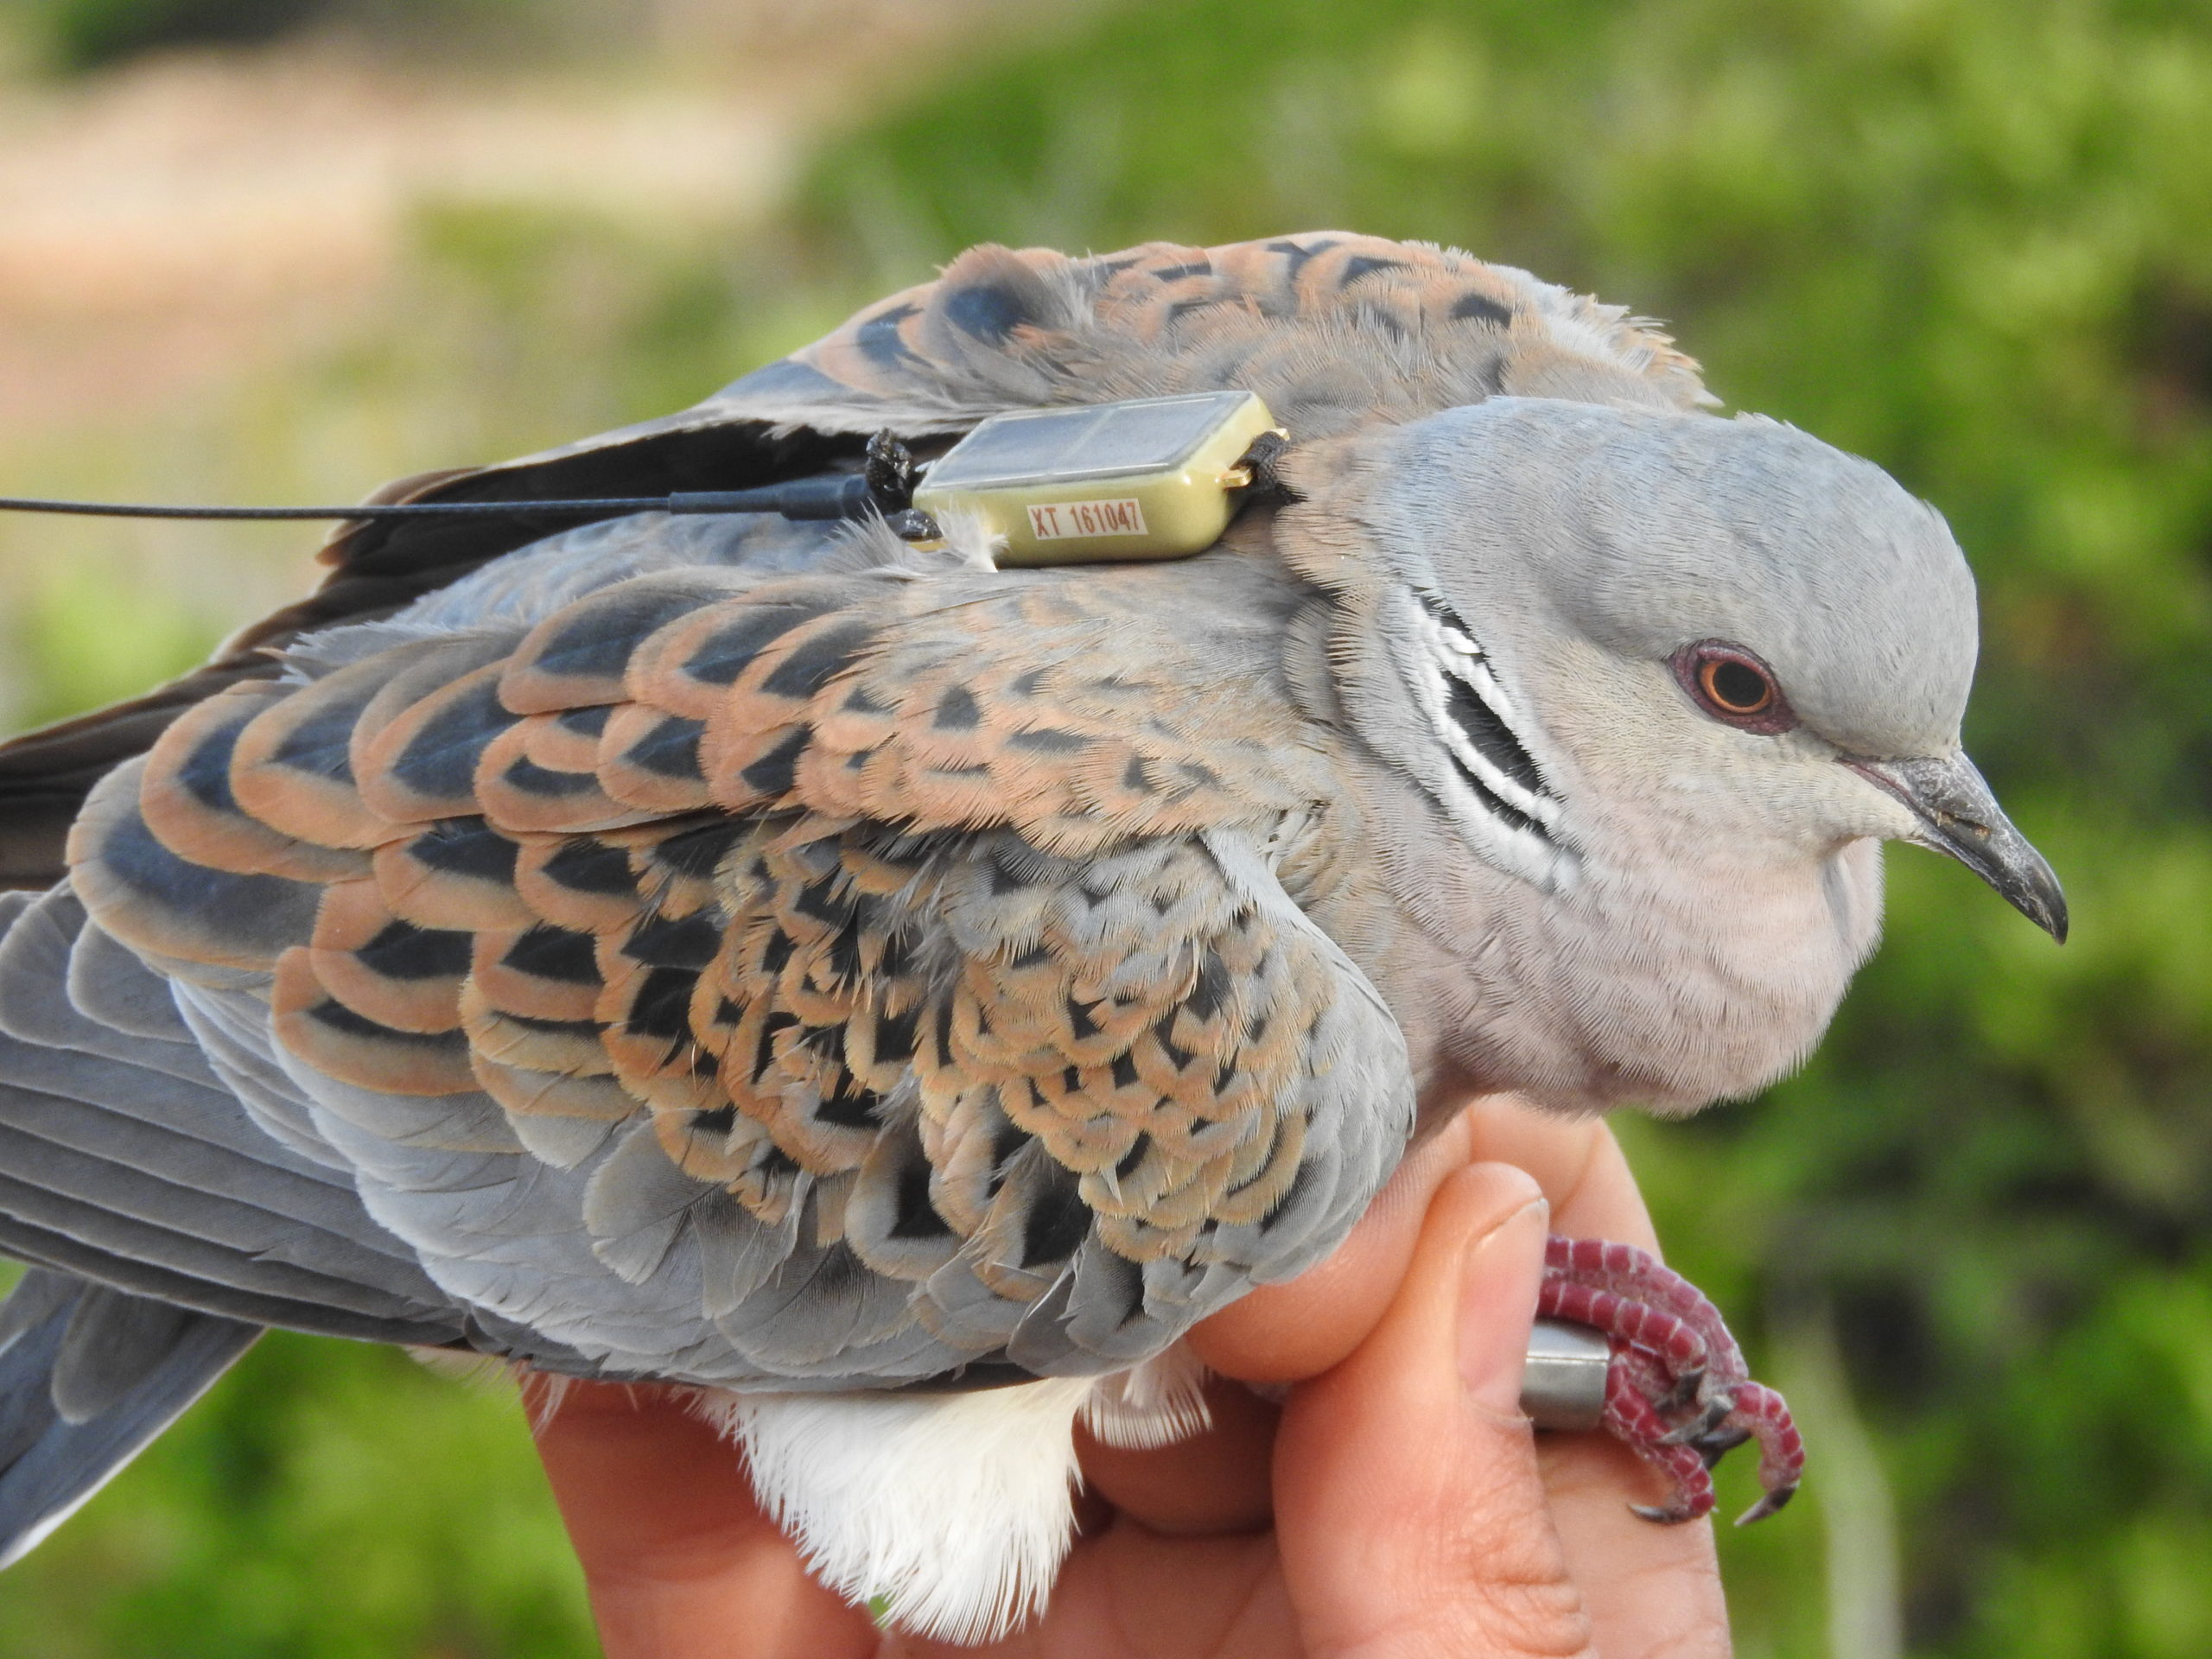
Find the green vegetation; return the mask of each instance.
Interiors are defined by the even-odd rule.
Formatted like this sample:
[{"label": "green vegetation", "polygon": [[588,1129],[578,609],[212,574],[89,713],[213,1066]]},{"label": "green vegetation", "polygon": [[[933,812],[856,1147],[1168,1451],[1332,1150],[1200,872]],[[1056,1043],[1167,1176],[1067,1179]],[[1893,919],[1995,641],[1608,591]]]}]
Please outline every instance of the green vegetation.
[{"label": "green vegetation", "polygon": [[[1155,0],[1117,8],[1023,57],[978,64],[823,154],[789,213],[717,247],[543,216],[451,212],[423,221],[410,290],[307,381],[237,398],[236,444],[266,446],[265,470],[213,481],[270,493],[326,476],[333,433],[400,470],[525,447],[683,404],[977,239],[1105,249],[1156,237],[1203,242],[1331,225],[1452,243],[1671,321],[1720,394],[1876,458],[1947,512],[1981,574],[1986,630],[1970,747],[2074,897],[2075,941],[2060,952],[1956,868],[1895,853],[1891,938],[1810,1069],[1766,1099],[1677,1125],[1625,1126],[1673,1256],[1732,1311],[1763,1369],[1801,1394],[1815,1460],[1803,1505],[1724,1544],[1746,1656],[1883,1653],[1891,1566],[1910,1651],[1967,1659],[2194,1659],[2212,1639],[2212,30],[2201,4],[2139,0]],[[0,1652],[41,1655],[555,1653],[586,1649],[576,1592],[511,1410],[346,1345],[278,1339],[0,1590]],[[181,637],[85,626],[86,598],[58,576],[35,608],[34,699],[44,712],[167,671]]]},{"label": "green vegetation", "polygon": [[167,49],[255,46],[311,30],[342,30],[359,41],[445,56],[458,32],[470,48],[497,44],[511,51],[519,32],[537,48],[585,21],[578,8],[537,0],[16,0],[24,8],[40,56],[59,72],[82,73]]},{"label": "green vegetation", "polygon": [[7,1581],[0,1598],[0,1653],[35,1659],[126,1655],[172,1659],[371,1659],[511,1654],[550,1659],[594,1653],[581,1580],[511,1399],[429,1375],[399,1352],[281,1334],[265,1338],[238,1371],[166,1435],[92,1510],[60,1531]]},{"label": "green vegetation", "polygon": [[51,54],[59,67],[78,71],[165,47],[257,42],[272,38],[309,22],[327,8],[318,0],[48,0],[39,8]]}]

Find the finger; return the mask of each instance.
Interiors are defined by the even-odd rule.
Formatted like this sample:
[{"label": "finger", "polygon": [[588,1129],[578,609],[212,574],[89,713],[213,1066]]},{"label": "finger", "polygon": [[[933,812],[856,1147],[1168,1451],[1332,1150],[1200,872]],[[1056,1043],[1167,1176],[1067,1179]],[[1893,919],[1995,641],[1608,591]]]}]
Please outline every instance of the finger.
[{"label": "finger", "polygon": [[1440,1188],[1402,1287],[1371,1336],[1341,1365],[1293,1390],[1278,1437],[1275,1481],[1278,1545],[1308,1652],[1316,1656],[1444,1652],[1561,1656],[1589,1651],[1589,1627],[1539,1478],[1531,1430],[1517,1408],[1523,1358],[1540,1281],[1549,1215],[1535,1182],[1517,1168],[1487,1163],[1458,1173]]},{"label": "finger", "polygon": [[1618,1150],[1601,1120],[1545,1113],[1508,1095],[1475,1097],[1405,1160],[1339,1249],[1293,1281],[1257,1289],[1193,1329],[1190,1340],[1199,1358],[1224,1375],[1259,1382],[1290,1382],[1318,1375],[1342,1360],[1374,1329],[1402,1280],[1431,1199],[1442,1181],[1478,1160],[1512,1164],[1534,1176],[1561,1219],[1573,1212],[1577,1236],[1614,1237],[1652,1248],[1650,1224],[1629,1181],[1624,1210],[1614,1203],[1619,1191],[1601,1182],[1602,1205],[1576,1199],[1597,1160]]},{"label": "finger", "polygon": [[1657,1252],[1657,1243],[1649,1217],[1615,1137],[1601,1118],[1566,1119],[1541,1110],[1507,1095],[1478,1098],[1465,1109],[1472,1157],[1513,1164],[1535,1176],[1551,1205],[1554,1231],[1568,1236],[1612,1239]]},{"label": "finger", "polygon": [[[868,1654],[876,1643],[871,1621],[808,1578],[795,1550],[753,1502],[737,1451],[668,1390],[576,1382],[568,1385],[538,1434],[538,1450],[584,1572],[607,1659],[808,1659]],[[540,1381],[531,1389],[543,1402],[546,1386]]]},{"label": "finger", "polygon": [[[991,1652],[1012,1659],[1125,1659],[1133,1654],[1163,1659],[1290,1654],[1300,1650],[1272,1540],[1265,1535],[1164,1538],[1118,1519],[1102,1535],[1081,1541],[1059,1574],[1046,1618]],[[974,1649],[928,1648],[932,1659],[980,1659]],[[910,1649],[899,1645],[888,1650],[904,1659]]]},{"label": "finger", "polygon": [[[1474,1102],[1410,1156],[1335,1255],[1290,1283],[1258,1289],[1195,1331],[1192,1344],[1217,1371],[1254,1380],[1290,1380],[1328,1370],[1373,1331],[1403,1279],[1435,1189],[1478,1154],[1530,1169],[1555,1204],[1580,1188],[1597,1148],[1611,1143],[1599,1119],[1563,1119],[1501,1095]],[[1269,1512],[1268,1470],[1275,1411],[1230,1382],[1208,1390],[1215,1431],[1158,1451],[1121,1451],[1078,1435],[1077,1451],[1090,1489],[1126,1515],[1161,1534],[1228,1533],[1264,1524]]]},{"label": "finger", "polygon": [[1179,1537],[1256,1532],[1268,1527],[1272,1510],[1271,1466],[1278,1408],[1236,1382],[1218,1378],[1208,1385],[1206,1398],[1212,1425],[1204,1434],[1148,1451],[1108,1446],[1078,1427],[1076,1448],[1087,1488],[1128,1519],[1158,1535]]},{"label": "finger", "polygon": [[[1727,1619],[1711,1520],[1672,1526],[1655,1525],[1633,1515],[1630,1504],[1664,1502],[1666,1484],[1621,1442],[1604,1433],[1540,1435],[1541,1461],[1557,1526],[1574,1580],[1583,1589],[1599,1649],[1611,1659],[1641,1659],[1641,1656],[1725,1654],[1728,1651]],[[1593,1122],[1587,1154],[1554,1209],[1554,1230],[1570,1236],[1613,1238],[1656,1250],[1650,1221],[1624,1156],[1609,1129]],[[1510,1143],[1522,1128],[1509,1118],[1492,1125],[1484,1144]]]},{"label": "finger", "polygon": [[[1326,1262],[1291,1283],[1258,1290],[1197,1328],[1192,1344],[1212,1368],[1229,1376],[1272,1382],[1316,1375],[1350,1353],[1378,1322],[1402,1281],[1434,1191],[1457,1170],[1479,1155],[1529,1168],[1555,1205],[1579,1189],[1599,1147],[1612,1144],[1600,1121],[1547,1115],[1505,1096],[1478,1099],[1409,1156],[1343,1247]],[[1079,1454],[1090,1488],[1129,1516],[1160,1531],[1179,1535],[1235,1531],[1261,1523],[1267,1503],[1274,1412],[1232,1385],[1210,1391],[1218,1427],[1212,1434],[1156,1452],[1119,1451],[1079,1439]],[[1638,1205],[1637,1228],[1604,1236],[1641,1239],[1649,1232]]]},{"label": "finger", "polygon": [[1582,1590],[1597,1649],[1609,1659],[1687,1658],[1729,1654],[1728,1619],[1710,1519],[1672,1526],[1652,1523],[1633,1514],[1630,1504],[1662,1503],[1668,1495],[1664,1484],[1623,1444],[1602,1433],[1538,1436],[1540,1466],[1571,1574]]},{"label": "finger", "polygon": [[1402,1281],[1433,1195],[1440,1184],[1469,1160],[1468,1126],[1463,1114],[1408,1156],[1341,1246],[1324,1261],[1288,1282],[1260,1287],[1194,1327],[1187,1339],[1200,1359],[1222,1376],[1276,1383],[1314,1376],[1341,1362],[1375,1329]]}]

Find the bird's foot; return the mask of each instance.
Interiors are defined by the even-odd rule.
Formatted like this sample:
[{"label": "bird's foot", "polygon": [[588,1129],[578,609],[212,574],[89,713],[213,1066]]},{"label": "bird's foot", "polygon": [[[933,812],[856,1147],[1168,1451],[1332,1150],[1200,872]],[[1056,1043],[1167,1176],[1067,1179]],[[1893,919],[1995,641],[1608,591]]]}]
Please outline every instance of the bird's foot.
[{"label": "bird's foot", "polygon": [[1602,1425],[1670,1480],[1674,1493],[1663,1506],[1637,1506],[1637,1513],[1655,1522],[1676,1522],[1704,1516],[1715,1504],[1709,1470],[1725,1452],[1751,1439],[1759,1442],[1762,1499],[1737,1521],[1745,1525],[1781,1510],[1796,1491],[1804,1459],[1802,1441],[1782,1395],[1750,1378],[1745,1358],[1718,1311],[1703,1294],[1645,1251],[1620,1243],[1550,1238],[1538,1314],[1590,1325],[1606,1337],[1611,1353]]}]

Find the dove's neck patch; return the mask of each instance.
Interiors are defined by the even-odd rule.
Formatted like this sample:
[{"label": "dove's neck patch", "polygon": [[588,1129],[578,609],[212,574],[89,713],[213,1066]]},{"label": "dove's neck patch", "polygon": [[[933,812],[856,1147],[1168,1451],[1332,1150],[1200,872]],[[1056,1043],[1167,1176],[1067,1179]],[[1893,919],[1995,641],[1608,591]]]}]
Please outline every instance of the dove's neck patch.
[{"label": "dove's neck patch", "polygon": [[1522,720],[1469,626],[1439,598],[1422,593],[1419,617],[1418,692],[1449,763],[1442,785],[1443,803],[1484,855],[1508,871],[1554,889],[1573,879],[1576,861],[1554,836],[1561,807],[1522,734]]}]

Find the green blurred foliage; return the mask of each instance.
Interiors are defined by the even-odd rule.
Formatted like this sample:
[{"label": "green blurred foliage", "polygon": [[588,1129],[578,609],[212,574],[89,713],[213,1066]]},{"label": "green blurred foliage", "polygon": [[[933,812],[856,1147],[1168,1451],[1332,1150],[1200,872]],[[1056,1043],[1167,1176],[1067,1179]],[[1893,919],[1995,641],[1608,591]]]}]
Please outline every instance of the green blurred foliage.
[{"label": "green blurred foliage", "polygon": [[0,1652],[29,1659],[461,1659],[508,1654],[556,1659],[594,1653],[582,1586],[512,1397],[431,1376],[396,1351],[278,1333],[266,1338],[228,1379],[159,1440],[89,1514],[66,1526],[0,1586]]},{"label": "green blurred foliage", "polygon": [[46,0],[41,22],[50,53],[57,66],[77,72],[144,52],[169,47],[256,42],[270,39],[310,22],[327,9],[325,0]]},{"label": "green blurred foliage", "polygon": [[22,642],[21,671],[29,693],[19,712],[27,723],[35,723],[137,696],[153,678],[166,678],[186,671],[205,658],[212,643],[207,630],[185,613],[163,607],[118,606],[116,574],[95,565],[69,564],[47,567],[16,616],[16,631]]},{"label": "green blurred foliage", "polygon": [[448,55],[457,39],[473,48],[496,42],[509,54],[518,45],[542,49],[556,45],[565,27],[576,23],[583,7],[542,0],[14,0],[27,15],[37,56],[52,69],[75,74],[163,50],[259,45],[310,30],[342,30],[359,41]]},{"label": "green blurred foliage", "polygon": [[[1722,1544],[1745,1655],[1875,1656],[1897,1617],[1915,1654],[2183,1659],[2212,1649],[2212,13],[2181,0],[1154,0],[1116,7],[1027,54],[976,63],[825,151],[789,213],[718,239],[534,209],[426,211],[403,292],[307,377],[247,385],[214,415],[186,492],[268,499],[357,486],[365,454],[391,473],[518,451],[685,404],[979,239],[1103,250],[1152,238],[1211,241],[1332,226],[1448,242],[1671,321],[1720,394],[1878,459],[1948,515],[1982,577],[1986,654],[1968,741],[2009,805],[2068,880],[2075,938],[2059,952],[1955,867],[1894,854],[1890,938],[1808,1071],[1764,1099],[1675,1125],[1623,1124],[1674,1260],[1718,1296],[1777,1382],[1802,1382],[1814,1464],[1802,1505]],[[346,1344],[274,1338],[81,1517],[0,1585],[0,1654],[553,1653],[588,1649],[577,1593],[512,1409]],[[102,610],[112,579],[41,569],[16,626],[38,713],[92,702],[169,671],[216,624],[186,603],[149,621]],[[1731,1465],[1723,1494],[1747,1502],[1750,1471]]]}]

